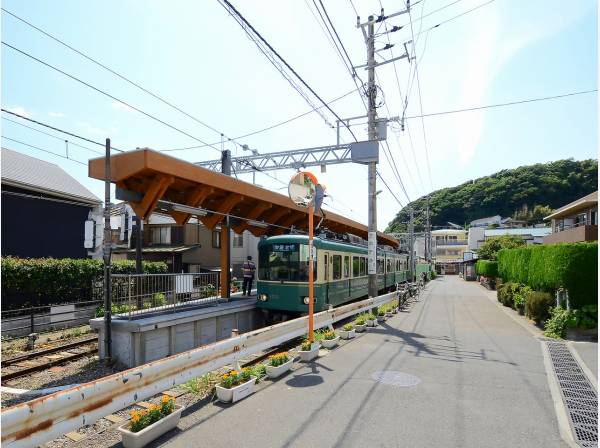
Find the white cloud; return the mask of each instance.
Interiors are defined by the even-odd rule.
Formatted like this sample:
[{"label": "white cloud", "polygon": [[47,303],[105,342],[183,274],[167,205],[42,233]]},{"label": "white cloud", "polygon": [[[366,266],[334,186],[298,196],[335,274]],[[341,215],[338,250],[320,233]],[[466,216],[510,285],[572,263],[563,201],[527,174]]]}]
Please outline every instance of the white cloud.
[{"label": "white cloud", "polygon": [[65,114],[61,112],[50,112],[47,114],[51,117],[60,118],[65,116]]},{"label": "white cloud", "polygon": [[113,101],[111,104],[112,108],[118,110],[120,110],[128,112],[136,112],[136,110],[129,106],[121,102],[117,101]]},{"label": "white cloud", "polygon": [[33,113],[28,111],[24,107],[20,106],[14,106],[10,107],[5,108],[11,112],[21,115],[27,118],[31,118],[33,115]]}]

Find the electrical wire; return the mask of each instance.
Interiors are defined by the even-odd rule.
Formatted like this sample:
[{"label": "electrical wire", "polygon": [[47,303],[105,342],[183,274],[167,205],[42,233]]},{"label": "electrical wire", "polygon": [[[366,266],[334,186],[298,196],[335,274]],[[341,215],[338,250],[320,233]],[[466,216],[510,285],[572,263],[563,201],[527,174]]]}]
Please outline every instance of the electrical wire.
[{"label": "electrical wire", "polygon": [[[44,123],[24,116],[6,109],[2,108],[1,107],[1,111],[31,122],[32,122],[45,127],[85,141],[104,147],[107,146],[103,143],[97,142],[88,138],[78,135]],[[125,152],[122,150],[111,146],[111,149],[120,152]]]},{"label": "electrical wire", "polygon": [[401,207],[403,208],[404,206],[399,200],[393,192],[391,188],[390,188],[385,180],[381,175],[379,171],[377,169],[376,173],[389,191],[400,206]]},{"label": "electrical wire", "polygon": [[[401,187],[409,203],[411,200],[408,194],[404,185],[395,162],[393,159],[393,155],[388,143],[385,139],[384,142],[388,152],[392,158],[393,164],[391,163],[393,171],[397,180]],[[384,149],[384,153],[385,155],[385,151]]]},{"label": "electrical wire", "polygon": [[[342,122],[341,118],[339,116],[306,82],[273,47],[266,40],[244,17],[228,0],[218,0],[221,5],[229,12],[238,17],[243,21],[246,26],[250,28],[255,35],[261,40],[294,75],[337,119]],[[351,129],[343,123],[356,141],[358,141]]]},{"label": "electrical wire", "polygon": [[54,135],[24,124],[14,120],[12,120],[6,117],[2,117],[3,120],[10,122],[29,129],[56,139],[66,143],[89,151],[98,154],[104,155],[104,152],[99,151],[70,141]]},{"label": "electrical wire", "polygon": [[98,88],[46,62],[24,51],[19,49],[8,43],[2,41],[2,44],[23,55],[35,61],[64,75],[65,76],[86,86],[97,92],[102,94],[136,111],[155,121],[156,121],[190,138],[211,147],[220,153],[219,149],[188,133],[168,123],[163,120],[152,115],[118,98],[105,91]]},{"label": "electrical wire", "polygon": [[230,141],[239,145],[235,140],[228,137],[225,134],[183,110],[175,105],[130,79],[114,70],[97,60],[70,45],[53,35],[2,7],[2,11],[41,33],[65,47],[78,54],[93,63],[123,80],[153,97],[168,106],[216,133],[223,135]]},{"label": "electrical wire", "polygon": [[21,144],[40,151],[59,157],[78,163],[84,166],[87,166],[87,163],[82,162],[78,160],[50,151],[44,149],[24,142],[14,139],[4,135],[2,135],[2,138],[13,142]]},{"label": "electrical wire", "polygon": [[419,115],[408,116],[404,119],[412,119],[421,118],[466,112],[479,110],[523,104],[542,101],[558,99],[568,97],[593,93],[598,91],[595,89],[589,89],[591,90],[580,91],[551,96],[528,99],[520,100],[509,102],[465,108]]}]

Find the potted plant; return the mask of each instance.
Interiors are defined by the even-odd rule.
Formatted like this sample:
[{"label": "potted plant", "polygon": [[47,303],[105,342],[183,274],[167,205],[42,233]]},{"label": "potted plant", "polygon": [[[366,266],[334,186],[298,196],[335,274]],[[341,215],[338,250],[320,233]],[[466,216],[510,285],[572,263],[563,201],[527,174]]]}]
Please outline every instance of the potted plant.
[{"label": "potted plant", "polygon": [[392,306],[391,304],[387,306],[386,306],[384,310],[385,312],[385,317],[388,318],[392,317]]},{"label": "potted plant", "polygon": [[131,420],[118,427],[118,431],[122,433],[122,443],[125,448],[140,448],[174,428],[178,425],[184,407],[180,405],[176,405],[173,398],[164,394],[159,405],[153,405],[150,409],[139,411],[135,410],[131,412]]},{"label": "potted plant", "polygon": [[392,307],[391,311],[393,315],[394,314],[398,313],[398,300],[396,300],[392,302]]},{"label": "potted plant", "polygon": [[293,363],[293,359],[289,357],[288,352],[282,352],[269,356],[269,362],[266,366],[266,372],[268,377],[272,379],[277,378],[286,372],[292,367]]},{"label": "potted plant", "polygon": [[354,325],[356,332],[364,332],[366,328],[366,321],[365,316],[361,315],[362,316],[357,317],[354,323]]},{"label": "potted plant", "polygon": [[377,317],[377,322],[379,322],[380,323],[385,321],[385,316],[386,312],[383,310],[381,308],[378,312]]},{"label": "potted plant", "polygon": [[341,328],[343,329],[338,331],[342,339],[350,339],[354,337],[355,335],[354,325],[350,323],[346,324]]},{"label": "potted plant", "polygon": [[371,313],[369,313],[365,316],[366,324],[368,327],[372,327],[376,326],[376,323],[377,319],[375,315]]},{"label": "potted plant", "polygon": [[222,375],[220,383],[215,386],[218,399],[222,402],[234,402],[238,401],[254,392],[254,386],[257,380],[256,376],[253,376],[250,368],[245,368],[240,372],[232,370]]},{"label": "potted plant", "polygon": [[329,330],[323,333],[323,339],[321,342],[324,347],[328,349],[332,349],[334,347],[338,344],[340,338],[333,330]]},{"label": "potted plant", "polygon": [[302,344],[299,353],[302,362],[308,362],[317,357],[319,352],[320,345],[317,341],[312,343],[306,340]]}]

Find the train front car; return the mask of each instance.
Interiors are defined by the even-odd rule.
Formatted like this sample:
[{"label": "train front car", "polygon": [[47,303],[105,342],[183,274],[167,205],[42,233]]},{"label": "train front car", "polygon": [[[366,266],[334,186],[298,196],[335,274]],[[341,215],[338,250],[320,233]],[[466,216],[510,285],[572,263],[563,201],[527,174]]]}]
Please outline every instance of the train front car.
[{"label": "train front car", "polygon": [[[308,292],[309,256],[308,237],[303,235],[283,235],[268,238],[260,241],[258,248],[259,253],[257,291],[258,307],[264,310],[270,321],[278,321],[297,316],[308,312]],[[319,265],[316,256],[313,261],[315,308],[315,312],[322,311],[325,307],[324,296],[321,291],[323,281],[318,277]],[[316,252],[320,244],[320,240],[316,237],[313,242]]]}]

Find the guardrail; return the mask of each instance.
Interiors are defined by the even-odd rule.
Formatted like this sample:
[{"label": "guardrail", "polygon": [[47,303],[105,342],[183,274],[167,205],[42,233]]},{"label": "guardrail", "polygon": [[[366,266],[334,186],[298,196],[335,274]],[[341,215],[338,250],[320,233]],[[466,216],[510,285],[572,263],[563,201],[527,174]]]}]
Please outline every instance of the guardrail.
[{"label": "guardrail", "polygon": [[[247,333],[146,364],[115,374],[4,409],[1,413],[1,440],[3,447],[15,448],[37,446],[85,425],[90,425],[101,418],[191,379],[236,362],[241,359],[306,334],[308,316],[306,316]],[[397,291],[387,294],[314,314],[314,329],[331,325],[338,321],[389,302],[398,297]]]}]

